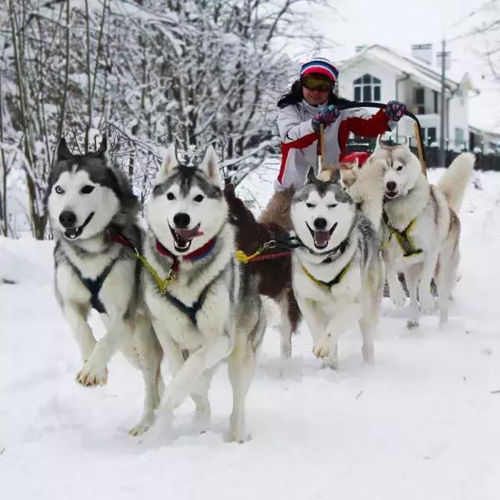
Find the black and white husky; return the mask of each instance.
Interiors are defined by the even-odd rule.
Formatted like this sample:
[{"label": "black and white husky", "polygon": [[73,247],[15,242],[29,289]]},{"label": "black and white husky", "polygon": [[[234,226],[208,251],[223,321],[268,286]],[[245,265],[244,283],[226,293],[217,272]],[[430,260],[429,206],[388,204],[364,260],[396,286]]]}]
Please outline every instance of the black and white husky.
[{"label": "black and white husky", "polygon": [[372,223],[364,216],[351,197],[337,181],[323,181],[316,178],[310,168],[306,183],[293,197],[291,209],[291,218],[294,230],[302,245],[294,250],[292,279],[294,292],[304,318],[313,337],[314,353],[326,366],[336,369],[338,365],[337,344],[340,334],[358,322],[363,336],[363,356],[366,361],[372,361],[374,356],[373,335],[379,320],[385,273],[379,250],[379,241]]},{"label": "black and white husky", "polygon": [[245,441],[244,412],[245,398],[254,373],[256,350],[261,342],[265,327],[265,319],[257,289],[257,283],[235,258],[235,230],[228,220],[228,207],[222,191],[215,151],[210,147],[198,167],[189,167],[179,164],[173,144],[167,152],[165,161],[158,174],[151,197],[146,206],[146,215],[149,228],[145,249],[148,269],[143,272],[145,296],[157,334],[173,373],[173,378],[165,389],[161,404],[163,415],[168,415],[190,395],[196,404],[196,418],[206,424],[211,412],[207,394],[214,369],[223,360],[227,358],[233,393],[233,409],[230,421],[229,440],[239,442]]},{"label": "black and white husky", "polygon": [[[77,376],[77,381],[85,386],[102,385],[108,381],[107,363],[118,347],[142,369],[146,385],[145,412],[140,423],[132,429],[131,434],[139,434],[151,425],[159,397],[161,350],[148,317],[141,310],[140,265],[132,249],[141,247],[141,233],[137,224],[138,202],[127,180],[120,170],[112,165],[106,155],[106,139],[104,138],[98,151],[83,155],[72,155],[63,139],[58,148],[57,159],[51,172],[46,200],[50,222],[56,243],[54,252],[56,297],[79,345],[84,364]],[[87,320],[92,307],[100,313],[107,331],[97,343]]]}]

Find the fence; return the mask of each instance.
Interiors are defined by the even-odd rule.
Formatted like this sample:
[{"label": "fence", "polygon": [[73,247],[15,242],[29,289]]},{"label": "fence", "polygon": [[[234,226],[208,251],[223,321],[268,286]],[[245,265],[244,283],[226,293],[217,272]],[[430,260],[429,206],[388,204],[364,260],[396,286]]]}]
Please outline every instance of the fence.
[{"label": "fence", "polygon": [[[500,156],[489,154],[476,153],[476,170],[491,171],[500,171]],[[357,141],[350,141],[347,146],[347,152],[362,151],[372,152],[375,147],[375,139],[361,142]],[[439,165],[439,147],[424,147],[427,168],[432,168]],[[446,151],[446,156],[445,165],[448,166],[461,153],[453,151]],[[410,147],[414,153],[417,154],[416,147]]]}]

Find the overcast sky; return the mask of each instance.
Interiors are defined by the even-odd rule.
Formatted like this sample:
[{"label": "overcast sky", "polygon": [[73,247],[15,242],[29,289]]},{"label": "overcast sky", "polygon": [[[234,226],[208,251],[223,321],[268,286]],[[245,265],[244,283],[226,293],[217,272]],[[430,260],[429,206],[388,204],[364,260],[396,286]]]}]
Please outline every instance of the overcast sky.
[{"label": "overcast sky", "polygon": [[[479,40],[459,37],[467,34],[471,28],[491,13],[477,15],[471,14],[477,9],[485,4],[485,0],[328,0],[331,9],[317,8],[315,14],[318,30],[332,42],[331,46],[319,52],[336,62],[354,56],[356,45],[382,44],[409,53],[412,44],[432,43],[439,51],[443,36],[452,41],[447,48],[452,54],[452,76],[469,72],[475,84],[482,92],[481,96],[471,99],[471,119],[474,125],[484,128],[500,130],[500,84],[492,84],[488,67],[480,53],[483,46]],[[294,55],[305,60],[309,54],[302,54],[298,43]],[[498,102],[498,108],[492,113],[491,102]]]}]

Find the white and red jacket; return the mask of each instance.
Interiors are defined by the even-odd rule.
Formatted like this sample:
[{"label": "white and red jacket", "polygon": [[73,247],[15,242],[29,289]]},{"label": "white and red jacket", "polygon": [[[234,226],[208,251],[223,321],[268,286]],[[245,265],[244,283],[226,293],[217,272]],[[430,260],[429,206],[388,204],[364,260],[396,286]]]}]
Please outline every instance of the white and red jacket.
[{"label": "white and red jacket", "polygon": [[[305,182],[308,168],[312,165],[316,170],[318,161],[318,154],[317,149],[319,133],[313,130],[311,119],[319,113],[318,107],[312,106],[304,100],[294,105],[289,105],[279,110],[278,115],[278,128],[281,140],[282,160],[279,174],[275,186],[276,191],[294,187],[298,188],[303,186]],[[326,165],[333,165],[342,160],[350,133],[367,137],[374,137],[385,132],[390,129],[390,122],[382,109],[374,115],[362,108],[354,108],[341,111],[339,118],[332,124],[325,129]]]}]

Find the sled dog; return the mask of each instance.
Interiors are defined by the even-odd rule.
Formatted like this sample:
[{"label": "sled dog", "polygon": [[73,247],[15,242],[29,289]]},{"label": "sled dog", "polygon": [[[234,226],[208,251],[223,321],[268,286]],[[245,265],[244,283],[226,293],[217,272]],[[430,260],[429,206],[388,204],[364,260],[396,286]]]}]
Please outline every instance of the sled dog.
[{"label": "sled dog", "polygon": [[296,298],[313,338],[314,354],[323,360],[323,365],[337,370],[338,364],[337,344],[340,334],[358,321],[363,337],[362,357],[370,363],[374,356],[373,335],[379,319],[384,282],[384,266],[380,256],[378,239],[373,225],[360,211],[349,194],[345,192],[338,181],[338,176],[326,182],[316,178],[310,168],[305,186],[296,192],[292,200],[291,217],[293,228],[302,245],[294,250],[292,261],[292,282]]},{"label": "sled dog", "polygon": [[[56,297],[79,345],[84,365],[77,375],[77,381],[84,386],[104,385],[108,380],[107,364],[118,347],[142,370],[146,387],[146,395],[143,418],[130,432],[138,435],[151,425],[159,398],[161,350],[143,305],[141,313],[140,265],[129,246],[140,248],[142,235],[136,222],[139,205],[128,181],[118,168],[112,165],[106,154],[106,138],[103,138],[99,150],[83,155],[72,155],[63,138],[58,148],[56,161],[50,173],[46,202],[50,223],[56,243],[54,252]],[[97,343],[88,322],[90,309],[98,310],[107,329],[105,334]]]},{"label": "sled dog", "polygon": [[318,179],[324,181],[331,181],[337,174],[337,169],[340,171],[341,183],[345,191],[347,191],[359,210],[369,219],[378,235],[381,226],[384,196],[384,187],[385,165],[383,161],[370,161],[370,159],[361,167],[357,158],[353,163],[339,163],[338,166],[331,167],[327,167],[319,173]]},{"label": "sled dog", "polygon": [[145,256],[150,265],[150,270],[143,271],[145,296],[155,329],[171,368],[173,377],[165,389],[161,404],[163,414],[168,415],[190,395],[196,404],[195,419],[206,425],[211,413],[208,392],[213,371],[220,362],[227,358],[230,381],[233,391],[233,410],[230,418],[229,441],[245,442],[245,400],[255,368],[256,351],[261,342],[265,327],[265,318],[257,288],[258,284],[245,267],[236,260],[235,230],[229,221],[228,206],[222,191],[215,151],[209,146],[202,162],[197,167],[189,167],[179,163],[172,144],[157,176],[151,197],[146,206],[146,217],[149,228],[145,248]]},{"label": "sled dog", "polygon": [[[252,213],[236,195],[233,184],[229,184],[224,191],[225,196],[229,206],[230,220],[236,228],[236,238],[237,248],[243,251],[248,255],[252,255],[267,244],[276,243],[270,251],[263,254],[271,259],[252,260],[246,264],[249,273],[253,275],[258,281],[258,290],[260,294],[268,297],[276,302],[279,307],[281,314],[278,328],[281,335],[281,357],[288,360],[291,356],[291,337],[296,332],[301,317],[299,308],[292,290],[291,269],[291,255],[287,246],[280,246],[280,242],[288,239],[288,232],[281,223],[257,221]],[[289,213],[291,197],[280,204],[280,210]],[[278,216],[274,213],[268,218],[282,222],[283,217]],[[280,191],[279,195],[283,196],[286,192]],[[269,205],[267,215],[269,215]],[[289,214],[285,217],[289,219]]]},{"label": "sled dog", "polygon": [[408,143],[395,146],[382,145],[378,140],[376,149],[371,157],[371,161],[383,161],[385,165],[384,185],[385,197],[383,216],[383,253],[392,300],[399,306],[403,306],[406,298],[397,278],[397,272],[404,272],[410,297],[408,328],[419,326],[420,311],[425,312],[434,309],[434,299],[430,290],[431,280],[435,278],[438,292],[439,324],[442,325],[448,321],[450,295],[455,284],[459,255],[460,222],[458,215],[465,191],[473,172],[475,157],[470,153],[460,154],[452,163],[440,180],[437,187],[429,184],[418,159],[410,150]]}]

